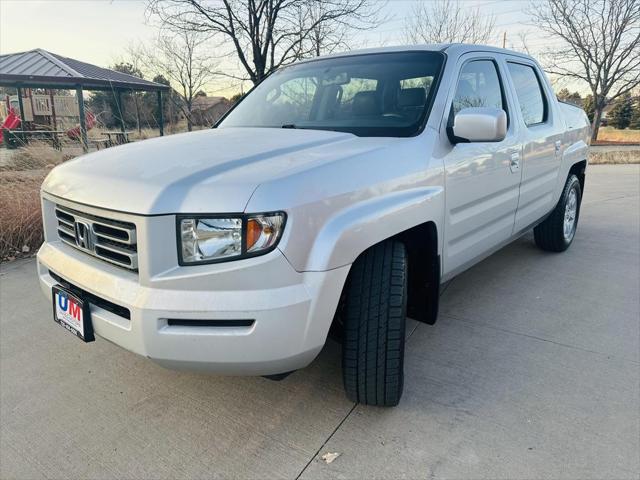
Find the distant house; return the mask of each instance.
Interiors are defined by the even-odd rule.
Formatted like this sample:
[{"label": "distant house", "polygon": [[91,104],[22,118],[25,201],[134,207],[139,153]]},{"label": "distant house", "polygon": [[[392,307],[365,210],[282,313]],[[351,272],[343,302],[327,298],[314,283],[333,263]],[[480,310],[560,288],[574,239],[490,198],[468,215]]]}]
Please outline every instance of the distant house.
[{"label": "distant house", "polygon": [[192,118],[195,125],[205,126],[212,125],[231,107],[232,103],[224,97],[219,97],[199,96],[194,99],[192,105]]}]

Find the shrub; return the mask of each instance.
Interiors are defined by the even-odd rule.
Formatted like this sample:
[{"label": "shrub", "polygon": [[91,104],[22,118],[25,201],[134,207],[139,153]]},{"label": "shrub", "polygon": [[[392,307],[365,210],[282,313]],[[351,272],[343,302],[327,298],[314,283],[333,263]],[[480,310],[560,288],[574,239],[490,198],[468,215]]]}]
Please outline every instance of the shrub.
[{"label": "shrub", "polygon": [[65,154],[45,143],[33,142],[28,145],[20,148],[12,153],[5,165],[0,167],[0,171],[16,171],[33,170],[51,168],[73,157],[73,155]]},{"label": "shrub", "polygon": [[612,164],[640,164],[640,150],[623,150],[621,151],[591,151],[589,158],[589,164],[593,165]]},{"label": "shrub", "polygon": [[0,172],[0,205],[4,205],[0,217],[0,259],[4,261],[20,255],[34,253],[43,240],[40,200],[40,186],[48,170],[35,170],[37,171]]}]

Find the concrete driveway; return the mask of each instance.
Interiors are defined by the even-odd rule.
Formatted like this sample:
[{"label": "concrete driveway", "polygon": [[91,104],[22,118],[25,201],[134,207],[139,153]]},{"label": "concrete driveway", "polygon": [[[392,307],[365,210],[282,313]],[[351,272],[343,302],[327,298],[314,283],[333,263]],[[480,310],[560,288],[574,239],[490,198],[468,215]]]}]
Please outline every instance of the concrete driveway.
[{"label": "concrete driveway", "polygon": [[[84,345],[52,322],[50,308],[37,287],[34,260],[20,261],[1,267],[0,474],[1,478],[348,478],[638,478],[640,470],[640,348],[639,344],[640,240],[640,168],[634,165],[590,167],[578,234],[570,251],[553,255],[536,249],[529,234],[455,279],[444,291],[439,322],[432,327],[411,321],[407,349],[405,392],[399,408],[384,409],[353,405],[342,393],[339,346],[330,342],[314,364],[279,383],[259,378],[228,378],[168,371],[100,339]],[[319,458],[328,451],[342,454],[329,465]]]}]

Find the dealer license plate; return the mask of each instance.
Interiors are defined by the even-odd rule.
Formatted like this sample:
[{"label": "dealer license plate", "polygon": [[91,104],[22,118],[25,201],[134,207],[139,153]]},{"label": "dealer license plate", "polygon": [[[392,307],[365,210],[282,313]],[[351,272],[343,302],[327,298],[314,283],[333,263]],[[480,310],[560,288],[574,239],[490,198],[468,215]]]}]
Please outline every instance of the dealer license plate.
[{"label": "dealer license plate", "polygon": [[62,287],[56,285],[52,287],[52,292],[54,321],[59,324],[85,342],[90,342],[95,340],[88,305],[84,300],[77,295]]}]

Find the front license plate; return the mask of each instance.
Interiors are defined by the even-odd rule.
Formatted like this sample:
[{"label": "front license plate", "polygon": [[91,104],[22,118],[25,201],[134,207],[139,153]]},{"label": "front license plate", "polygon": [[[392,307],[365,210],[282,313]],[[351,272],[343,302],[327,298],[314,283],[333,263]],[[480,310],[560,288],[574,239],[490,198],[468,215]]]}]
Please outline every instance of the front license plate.
[{"label": "front license plate", "polygon": [[59,286],[52,286],[52,292],[54,321],[81,339],[86,342],[90,342],[95,340],[88,305],[77,295]]}]

